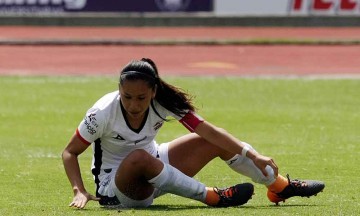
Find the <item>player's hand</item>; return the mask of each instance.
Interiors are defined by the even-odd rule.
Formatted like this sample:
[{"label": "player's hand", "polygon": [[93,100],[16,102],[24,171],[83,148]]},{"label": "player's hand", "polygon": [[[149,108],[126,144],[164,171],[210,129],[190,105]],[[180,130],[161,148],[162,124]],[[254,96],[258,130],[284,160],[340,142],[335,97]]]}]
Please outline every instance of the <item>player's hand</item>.
[{"label": "player's hand", "polygon": [[270,166],[274,171],[274,177],[276,178],[278,175],[278,167],[272,158],[268,157],[258,154],[253,160],[255,165],[260,169],[264,176],[268,177],[268,173],[265,168],[267,167],[265,166]]},{"label": "player's hand", "polygon": [[101,199],[92,195],[87,192],[77,192],[74,196],[73,201],[68,205],[71,207],[80,208],[78,209],[83,209],[87,203],[87,202],[91,200],[95,201],[99,201]]}]

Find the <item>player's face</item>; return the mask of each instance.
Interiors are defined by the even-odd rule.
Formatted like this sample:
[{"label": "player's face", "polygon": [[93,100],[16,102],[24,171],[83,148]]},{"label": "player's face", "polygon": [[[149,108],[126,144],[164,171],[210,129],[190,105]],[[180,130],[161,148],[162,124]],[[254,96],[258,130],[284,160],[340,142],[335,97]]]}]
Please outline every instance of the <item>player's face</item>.
[{"label": "player's face", "polygon": [[121,99],[122,104],[128,116],[129,117],[135,119],[143,118],[146,111],[149,107],[151,102],[151,99],[155,97],[156,91],[148,86],[147,82],[140,80],[125,80],[122,85],[119,85],[119,88]]}]

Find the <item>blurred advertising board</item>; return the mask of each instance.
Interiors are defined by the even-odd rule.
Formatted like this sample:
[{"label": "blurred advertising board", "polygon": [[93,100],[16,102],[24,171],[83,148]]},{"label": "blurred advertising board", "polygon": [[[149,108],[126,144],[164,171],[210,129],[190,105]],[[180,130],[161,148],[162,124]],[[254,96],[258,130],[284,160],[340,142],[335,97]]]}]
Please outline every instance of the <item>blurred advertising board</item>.
[{"label": "blurred advertising board", "polygon": [[296,15],[360,15],[360,0],[291,0],[289,7],[289,13]]},{"label": "blurred advertising board", "polygon": [[76,12],[135,12],[139,13],[146,12],[213,12],[213,0],[0,0],[0,13],[53,13]]},{"label": "blurred advertising board", "polygon": [[214,13],[218,16],[295,16],[299,15],[304,16],[320,15],[337,16],[360,15],[360,0],[270,0],[214,0]]}]

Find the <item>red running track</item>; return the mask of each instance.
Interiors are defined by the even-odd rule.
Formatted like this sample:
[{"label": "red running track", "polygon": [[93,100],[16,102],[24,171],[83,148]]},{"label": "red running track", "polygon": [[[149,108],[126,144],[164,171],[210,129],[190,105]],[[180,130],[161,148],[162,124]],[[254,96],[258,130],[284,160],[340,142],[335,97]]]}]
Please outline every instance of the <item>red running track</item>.
[{"label": "red running track", "polygon": [[[145,57],[152,58],[157,64],[162,75],[241,75],[245,76],[274,75],[299,76],[311,75],[360,76],[360,46],[291,46],[279,45],[277,46],[0,46],[0,74],[13,75],[98,75],[102,74],[111,75],[117,74],[121,67],[130,60]],[[141,38],[219,38],[243,38],[247,39],[262,38],[335,39],[360,39],[360,28],[224,28],[92,28],[24,27],[0,27],[0,39],[46,39],[59,38],[63,39],[100,38],[130,39]]]},{"label": "red running track", "polygon": [[284,38],[299,39],[360,39],[360,27],[340,27],[336,28],[322,27],[313,27],[309,28],[301,27],[292,28],[280,27],[20,27],[0,26],[0,39],[64,39],[68,38],[79,39],[83,38],[92,39],[147,39],[151,38],[164,39],[205,39],[252,39],[257,38],[280,39]]}]

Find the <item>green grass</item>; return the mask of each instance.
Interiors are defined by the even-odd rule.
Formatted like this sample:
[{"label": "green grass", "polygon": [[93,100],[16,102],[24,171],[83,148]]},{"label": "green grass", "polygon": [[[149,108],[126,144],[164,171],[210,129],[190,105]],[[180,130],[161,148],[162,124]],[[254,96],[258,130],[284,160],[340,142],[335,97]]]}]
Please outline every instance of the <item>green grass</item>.
[{"label": "green grass", "polygon": [[[172,195],[166,195],[155,200],[154,205],[147,209],[113,210],[101,208],[94,202],[88,203],[85,210],[75,210],[67,206],[72,198],[71,188],[63,169],[60,155],[62,151],[87,109],[102,95],[116,89],[116,77],[0,77],[0,176],[1,182],[0,215],[187,215],[356,215],[360,214],[359,185],[360,144],[360,80],[263,79],[227,78],[185,78],[167,77],[166,80],[181,87],[196,96],[195,100],[200,114],[209,121],[228,130],[239,138],[252,144],[259,152],[273,157],[279,166],[282,174],[288,173],[294,178],[317,179],[322,180],[327,184],[324,192],[313,198],[294,198],[279,206],[275,206],[266,199],[266,189],[260,185],[256,185],[253,200],[239,208],[218,209],[209,208],[198,202]],[[219,160],[214,160],[195,177],[210,186],[225,186],[250,180],[231,171]],[[166,142],[187,132],[179,123],[172,122],[165,125],[157,138],[159,142]],[[94,187],[90,171],[91,151],[87,150],[80,158],[83,177],[88,190],[94,192]]]}]

